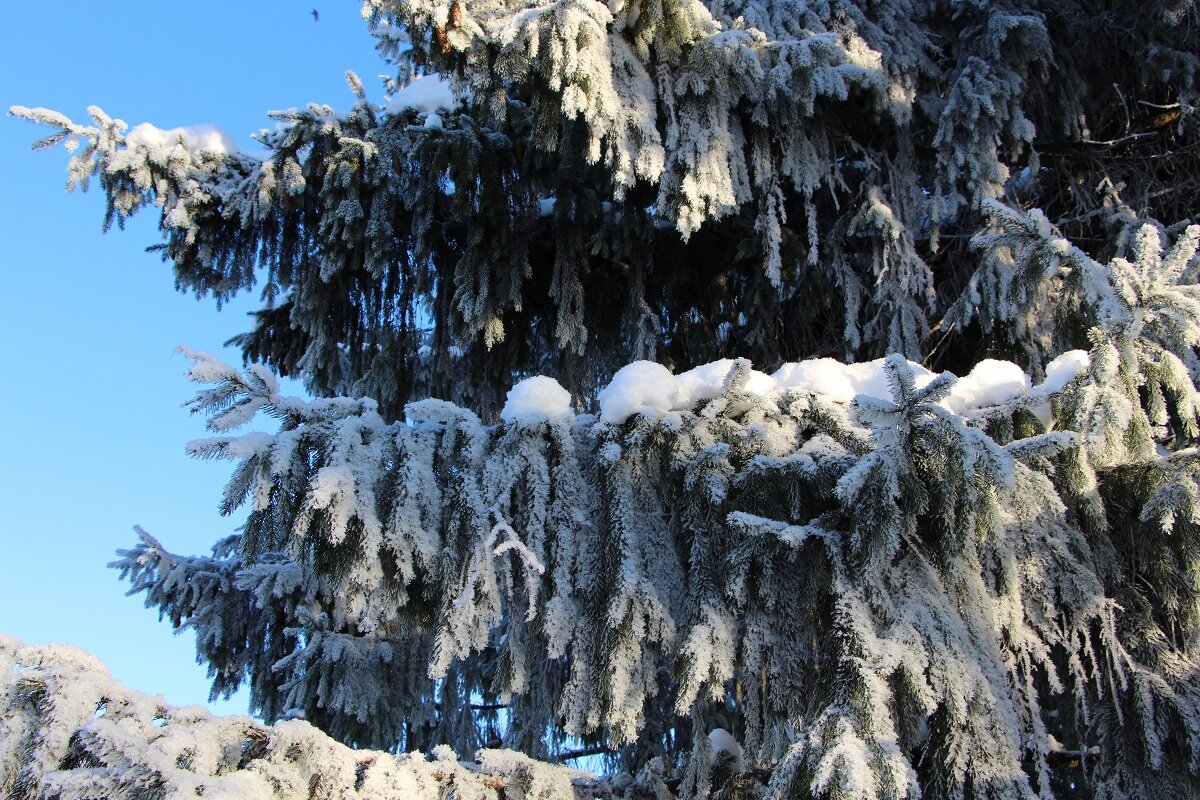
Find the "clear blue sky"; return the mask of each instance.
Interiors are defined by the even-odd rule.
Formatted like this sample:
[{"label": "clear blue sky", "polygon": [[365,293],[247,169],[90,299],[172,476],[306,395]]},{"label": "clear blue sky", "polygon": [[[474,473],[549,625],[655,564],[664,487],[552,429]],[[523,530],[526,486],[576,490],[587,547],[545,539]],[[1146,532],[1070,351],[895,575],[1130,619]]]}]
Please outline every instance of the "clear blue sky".
[{"label": "clear blue sky", "polygon": [[[180,408],[195,388],[181,377],[186,363],[172,351],[180,343],[219,353],[223,341],[247,328],[248,299],[223,309],[175,292],[170,267],[143,249],[158,242],[153,208],[122,230],[101,235],[104,199],[96,186],[88,194],[64,194],[66,152],[32,152],[28,145],[45,134],[41,128],[5,115],[0,121],[0,156],[4,179],[0,199],[0,567],[0,630],[29,642],[63,642],[83,647],[103,659],[117,678],[135,690],[164,694],[171,704],[206,703],[208,685],[189,634],[177,636],[136,598],[126,596],[115,572],[105,567],[116,549],[134,543],[133,524],[140,524],[176,553],[201,553],[238,527],[241,518],[220,518],[216,507],[230,464],[194,461],[183,454],[186,441],[206,435],[201,421]],[[346,109],[353,101],[342,74],[354,68],[376,99],[382,99],[379,62],[355,0],[178,3],[142,0],[100,5],[69,0],[55,4],[6,3],[0,28],[0,105],[46,106],[82,122],[91,103],[133,125],[147,120],[163,128],[205,123],[221,126],[244,148],[254,147],[249,134],[274,124],[265,112],[318,101]],[[217,710],[245,713],[243,695]]]}]

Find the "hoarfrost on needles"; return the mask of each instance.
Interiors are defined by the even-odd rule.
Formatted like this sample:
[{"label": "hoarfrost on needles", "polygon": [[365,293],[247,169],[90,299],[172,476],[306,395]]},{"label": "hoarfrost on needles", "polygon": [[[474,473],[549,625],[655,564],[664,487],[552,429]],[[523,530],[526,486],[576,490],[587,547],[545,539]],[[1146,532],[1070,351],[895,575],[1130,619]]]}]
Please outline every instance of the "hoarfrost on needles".
[{"label": "hoarfrost on needles", "polygon": [[535,800],[579,800],[605,792],[591,773],[533,759],[509,750],[478,750],[474,762],[460,762],[448,747],[434,748],[434,762],[419,754],[395,754],[346,747],[297,717],[266,727],[245,716],[218,717],[199,707],[170,708],[162,698],[129,690],[117,683],[98,660],[83,651],[59,645],[33,646],[0,633],[0,770],[12,797],[53,796],[123,798],[144,797],[147,785],[155,787],[155,796],[216,798],[220,800],[280,800],[297,797],[434,800],[449,794],[481,800],[510,792]]},{"label": "hoarfrost on needles", "polygon": [[[55,676],[32,668],[1,686],[0,785],[27,796],[125,796],[109,784],[141,775],[136,793],[211,797],[481,797],[570,798],[575,777],[520,754],[608,740],[637,779],[585,790],[583,797],[674,797],[664,778],[682,769],[680,797],[1053,797],[1055,737],[1074,745],[1080,719],[1101,744],[1091,785],[1106,798],[1200,796],[1195,526],[1200,517],[1199,230],[1186,192],[1163,192],[1160,162],[1196,163],[1194,21],[1170,2],[1093,32],[1100,43],[1041,79],[1079,27],[999,4],[847,3],[366,1],[364,9],[398,68],[382,109],[350,78],[357,103],[345,114],[320,104],[278,113],[261,162],[211,128],[134,128],[92,106],[86,126],[43,108],[11,112],[54,129],[36,147],[67,146],[70,187],[102,182],[111,224],[154,204],[179,287],[222,300],[258,285],[268,312],[241,341],[243,353],[305,377],[319,401],[284,398],[266,371],[238,371],[195,353],[191,378],[211,385],[190,404],[218,435],[269,412],[280,432],[198,440],[192,453],[237,461],[221,510],[254,505],[243,534],[218,542],[212,557],[175,557],[147,535],[114,566],[178,627],[191,627],[220,692],[249,679],[252,700],[268,719],[297,708],[341,741],[383,749],[453,748],[463,759],[378,756],[340,746],[299,720],[245,731],[186,712],[137,714],[114,700],[99,720],[82,671],[34,704],[28,685]],[[1137,112],[1137,147],[1038,167],[1026,156],[1049,135],[1090,151],[1084,128],[1112,117],[1109,83]],[[630,359],[667,353],[683,373],[646,360],[623,367],[596,399],[595,384]],[[822,359],[777,366],[782,353],[843,353],[859,364]],[[192,726],[210,738],[185,759],[176,732]],[[559,355],[557,379],[531,378],[502,395],[512,376],[535,374]],[[1104,265],[1071,243],[1112,238]],[[739,744],[748,771],[722,776]],[[493,737],[511,749],[466,760]],[[602,423],[569,412],[597,399]],[[962,378],[913,363],[935,355]],[[19,773],[8,765],[36,749],[32,767]],[[1021,365],[976,357],[1016,353]]]},{"label": "hoarfrost on needles", "polygon": [[[340,398],[305,401],[281,397],[275,382],[190,351],[195,373],[215,383],[191,405],[211,409],[209,427],[224,431],[229,410],[271,408],[287,417],[280,433],[202,440],[193,451],[243,461],[227,495],[229,508],[285,485],[304,501],[278,545],[289,549],[317,532],[321,548],[356,539],[353,560],[331,576],[265,558],[249,569],[219,558],[183,561],[147,537],[118,564],[137,584],[195,596],[195,587],[233,578],[239,591],[316,599],[325,590],[335,599],[326,616],[338,628],[353,624],[359,635],[314,631],[312,641],[270,669],[294,660],[318,679],[352,665],[358,680],[340,686],[336,701],[348,715],[362,699],[395,695],[397,708],[419,696],[378,685],[380,664],[393,664],[429,687],[494,645],[510,665],[504,690],[523,704],[552,695],[532,672],[541,624],[553,634],[543,653],[570,654],[572,681],[554,710],[581,732],[605,727],[626,743],[636,737],[656,691],[659,657],[683,659],[689,677],[675,707],[682,714],[703,697],[718,698],[758,638],[757,625],[774,626],[745,577],[714,578],[711,591],[696,583],[697,621],[686,627],[688,580],[670,540],[682,519],[693,537],[690,575],[754,569],[757,555],[740,565],[722,560],[730,548],[766,554],[781,570],[819,546],[838,568],[827,591],[839,602],[840,623],[863,639],[871,658],[848,658],[877,699],[855,701],[864,713],[886,706],[886,675],[907,659],[929,710],[962,691],[979,692],[1007,679],[969,637],[946,636],[943,619],[959,626],[962,600],[983,603],[973,614],[1010,600],[980,589],[949,597],[925,561],[898,554],[914,535],[906,526],[914,483],[940,503],[953,496],[962,537],[977,537],[962,553],[986,545],[1010,572],[1029,519],[1045,519],[1039,538],[1068,525],[1054,486],[1033,470],[1030,455],[1074,446],[1075,434],[1050,433],[1000,446],[977,423],[1048,400],[1088,366],[1087,354],[1068,354],[1050,365],[1046,382],[1035,388],[1015,363],[985,360],[957,383],[898,356],[846,366],[825,358],[783,366],[772,376],[752,370],[748,360],[719,360],[676,376],[661,364],[642,360],[623,367],[598,397],[602,422],[619,425],[641,412],[647,417],[621,429],[572,415],[572,397],[556,380],[539,375],[516,383],[506,400],[500,428],[486,426],[470,410],[432,398],[406,405],[406,422],[385,422],[372,401]],[[829,716],[805,756],[813,785],[855,796],[900,798],[916,782],[886,719],[879,735]],[[738,730],[744,747],[712,719],[696,750],[713,775],[752,760],[788,720]],[[476,755],[478,772],[545,788],[540,796],[570,798],[577,779],[512,751]],[[417,657],[401,655],[412,642],[380,634],[406,615],[419,576],[431,582],[438,623]],[[844,576],[857,560],[916,590],[912,606],[874,609]],[[1006,781],[1024,779],[1011,741],[1021,726],[1011,720],[983,738],[988,760],[974,772],[1001,769]],[[814,518],[778,494],[780,478],[826,493],[837,507]],[[1094,606],[1096,587],[1088,584],[1071,612],[1073,631],[1113,625],[1110,606]],[[1040,648],[1060,641],[1059,624],[1035,631],[1017,609],[1003,623]],[[977,672],[949,681],[927,678],[950,663],[970,665]],[[1023,696],[993,696],[992,704],[1010,716],[1025,713]],[[449,512],[460,523],[464,542],[447,548],[442,526]],[[674,480],[669,507],[652,487],[655,469]],[[598,575],[615,589],[606,601],[587,609]],[[1067,580],[1083,585],[1092,580],[1077,560],[1066,559]],[[619,563],[606,564],[599,541],[619,542]],[[396,492],[387,520],[378,514],[382,492]],[[294,722],[273,729],[284,738],[309,730]],[[593,636],[615,636],[610,654],[600,654]],[[432,569],[441,553],[456,560],[445,573]],[[384,559],[396,559],[398,581],[392,584]],[[882,631],[876,613],[895,620],[895,630]],[[478,746],[461,737],[454,744],[465,755]],[[335,746],[323,739],[304,740],[323,752]],[[1025,517],[996,512],[1017,505]],[[710,789],[695,775],[697,797]],[[597,657],[614,666],[596,673]]]}]

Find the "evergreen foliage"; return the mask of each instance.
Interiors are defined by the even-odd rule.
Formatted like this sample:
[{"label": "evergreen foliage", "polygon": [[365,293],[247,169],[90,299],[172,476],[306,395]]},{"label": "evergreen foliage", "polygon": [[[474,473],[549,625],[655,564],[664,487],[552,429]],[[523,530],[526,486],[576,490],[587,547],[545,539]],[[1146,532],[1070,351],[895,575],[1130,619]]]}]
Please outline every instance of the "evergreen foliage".
[{"label": "evergreen foliage", "polygon": [[[188,350],[211,437],[189,445],[196,456],[235,462],[221,511],[250,510],[244,529],[205,557],[175,556],[147,534],[114,565],[175,627],[193,629],[217,696],[248,682],[253,708],[269,722],[299,713],[337,741],[375,750],[512,748],[539,760],[606,752],[615,776],[581,790],[566,779],[543,796],[905,798],[1191,797],[1200,794],[1200,248],[1197,11],[1193,3],[683,2],[676,0],[497,2],[367,0],[363,11],[398,72],[382,107],[351,77],[358,102],[342,116],[323,106],[280,113],[263,160],[240,153],[214,131],[128,127],[95,108],[88,127],[41,108],[12,110],[57,130],[40,144],[68,143],[72,186],[99,179],[113,223],[154,203],[179,288],[220,301],[258,285],[264,305],[241,345],[244,370]],[[273,373],[301,375],[317,400],[282,396]],[[19,778],[16,797],[54,793],[32,778]],[[275,433],[236,431],[262,415],[278,422]]]},{"label": "evergreen foliage", "polygon": [[[237,340],[248,357],[305,380],[317,395],[372,396],[390,420],[414,397],[441,396],[493,419],[515,377],[545,373],[586,399],[623,364],[646,357],[680,370],[731,355],[768,366],[815,355],[866,360],[892,352],[964,372],[982,349],[1014,357],[1035,374],[1052,352],[1029,308],[1032,275],[997,264],[982,271],[969,241],[986,223],[990,200],[1039,211],[1064,236],[1101,260],[1127,255],[1139,220],[1188,221],[1200,183],[1195,114],[1198,67],[1195,9],[1190,2],[1132,3],[724,3],[573,0],[541,4],[370,0],[365,6],[381,48],[398,62],[400,83],[436,68],[452,78],[459,99],[404,93],[383,109],[352,79],[358,102],[344,115],[318,105],[274,114],[280,124],[260,136],[271,156],[261,161],[182,131],[132,131],[95,109],[86,127],[47,110],[16,110],[60,130],[42,142],[82,145],[72,160],[71,186],[97,178],[108,196],[110,224],[155,203],[179,289],[221,300],[253,286],[264,299],[255,327]],[[1085,347],[1086,325],[1072,330],[1073,346]]]},{"label": "evergreen foliage", "polygon": [[[471,763],[461,763],[447,747],[436,750],[432,762],[419,754],[395,755],[351,749],[332,740],[302,720],[289,720],[267,728],[246,717],[214,717],[201,707],[171,708],[158,697],[143,695],[120,686],[92,656],[67,646],[26,646],[11,637],[0,636],[0,787],[6,798],[126,798],[203,797],[221,800],[340,800],[351,796],[365,800],[392,800],[399,797],[431,800],[451,794],[469,800],[517,797],[533,800],[581,800],[609,793],[605,784],[578,770],[538,762],[509,750],[481,750]],[[655,779],[650,772],[638,779],[644,786]]]}]

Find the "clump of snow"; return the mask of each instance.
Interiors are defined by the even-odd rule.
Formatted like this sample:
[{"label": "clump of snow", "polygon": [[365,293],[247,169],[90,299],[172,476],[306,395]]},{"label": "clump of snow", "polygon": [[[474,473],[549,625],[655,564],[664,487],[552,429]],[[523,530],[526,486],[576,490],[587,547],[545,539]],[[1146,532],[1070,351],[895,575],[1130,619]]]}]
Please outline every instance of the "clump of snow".
[{"label": "clump of snow", "polygon": [[[438,75],[427,75],[418,78],[390,97],[385,109],[389,113],[396,113],[410,108],[424,115],[436,115],[436,111],[452,109],[456,106],[457,102],[449,82]],[[440,127],[440,118],[436,127]]]},{"label": "clump of snow", "polygon": [[[781,388],[788,388],[817,393],[830,402],[849,404],[857,395],[861,394],[887,400],[892,397],[882,359],[859,363],[845,364],[831,358],[818,358],[784,365],[772,375]],[[937,376],[919,364],[909,361],[916,387],[921,389]]]},{"label": "clump of snow", "polygon": [[227,155],[237,153],[239,149],[232,138],[219,128],[211,125],[204,125],[181,127],[163,130],[149,123],[143,123],[133,128],[125,137],[127,147],[144,147],[152,152],[168,150],[180,144],[189,151],[205,152],[217,155]]},{"label": "clump of snow", "polygon": [[1072,350],[1061,354],[1046,365],[1044,381],[1036,387],[1036,391],[1043,394],[1051,394],[1062,391],[1066,384],[1087,370],[1090,365],[1090,359],[1088,353],[1083,350]]},{"label": "clump of snow", "polygon": [[[734,367],[734,360],[726,358],[703,365],[683,373],[676,377],[678,393],[673,409],[678,410],[692,409],[696,403],[721,396],[724,392],[725,383]],[[764,397],[776,391],[778,387],[777,381],[771,376],[757,370],[751,370],[750,376],[743,389],[746,393]]]},{"label": "clump of snow", "polygon": [[[1051,395],[1062,391],[1070,381],[1087,371],[1090,365],[1090,357],[1085,350],[1072,350],[1061,354],[1046,365],[1045,378],[1042,383],[1033,388],[1031,393],[1047,398]],[[1049,426],[1051,415],[1050,403],[1048,399],[1030,408],[1046,428]]]},{"label": "clump of snow", "polygon": [[722,728],[713,728],[708,737],[714,759],[719,759],[723,754],[732,760],[735,769],[740,769],[742,765],[742,748],[735,738],[726,730]]},{"label": "clump of snow", "polygon": [[816,392],[832,402],[849,403],[857,393],[856,389],[846,365],[831,358],[818,358],[801,362],[785,364],[772,375],[781,387]]},{"label": "clump of snow", "polygon": [[189,454],[198,457],[206,457],[218,454],[226,458],[233,459],[246,458],[259,455],[269,450],[274,442],[274,436],[263,432],[252,432],[238,437],[211,437],[192,440],[186,444],[186,449]]},{"label": "clump of snow", "polygon": [[1030,388],[1030,377],[1018,366],[1012,362],[993,359],[985,359],[977,364],[967,376],[957,380],[942,403],[948,410],[961,415],[969,410],[998,405],[1028,392]]},{"label": "clump of snow", "polygon": [[177,352],[181,353],[190,363],[184,374],[189,381],[200,383],[217,384],[227,381],[235,381],[240,378],[237,370],[209,353],[193,349],[182,344],[177,347]]},{"label": "clump of snow", "polygon": [[[619,424],[637,412],[650,411],[660,413],[693,409],[697,403],[724,395],[736,361],[723,358],[674,376],[664,366],[642,360],[626,366],[599,395],[602,422]],[[848,404],[861,395],[887,400],[893,399],[884,359],[848,364],[829,358],[819,358],[782,365],[772,376],[753,369],[743,389],[745,393],[771,399],[785,389],[816,393],[829,403]],[[988,358],[978,363],[965,378],[957,379],[939,405],[960,416],[1031,394],[1050,397],[1088,367],[1088,354],[1083,351],[1069,351],[1050,362],[1046,369],[1046,381],[1032,389],[1030,378],[1016,363]],[[916,362],[907,361],[917,389],[923,388],[939,376]],[[1045,411],[1033,408],[1048,423],[1048,405]]]},{"label": "clump of snow", "polygon": [[514,385],[507,395],[506,402],[500,414],[502,420],[509,423],[517,421],[536,421],[572,414],[572,401],[570,393],[555,380],[545,376],[534,376],[523,380]]},{"label": "clump of snow", "polygon": [[[878,359],[873,361],[846,365],[857,394],[890,400],[893,396],[884,365],[887,359]],[[916,362],[906,361],[913,375],[914,385],[918,390],[931,383],[937,375]]]},{"label": "clump of snow", "polygon": [[[578,780],[585,784],[595,779],[593,774],[562,765],[536,761],[523,753],[507,749],[479,749],[474,755],[480,773],[499,777],[507,781],[518,781],[521,789],[519,796],[529,798],[568,798],[578,796],[572,781]],[[455,791],[454,796],[483,796],[483,794],[471,794]]]},{"label": "clump of snow", "polygon": [[601,410],[600,419],[602,423],[620,424],[636,413],[648,411],[662,415],[675,408],[679,392],[677,380],[665,366],[649,361],[636,361],[620,369],[606,388],[600,392],[597,399]]}]

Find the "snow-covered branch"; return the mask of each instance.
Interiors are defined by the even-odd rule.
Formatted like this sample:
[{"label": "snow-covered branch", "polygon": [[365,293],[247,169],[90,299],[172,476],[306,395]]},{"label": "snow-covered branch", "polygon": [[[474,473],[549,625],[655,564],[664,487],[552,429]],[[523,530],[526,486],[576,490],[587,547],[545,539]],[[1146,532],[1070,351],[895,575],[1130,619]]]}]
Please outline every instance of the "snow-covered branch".
[{"label": "snow-covered branch", "polygon": [[332,800],[336,798],[438,800],[448,795],[481,800],[518,796],[534,800],[581,800],[608,794],[606,787],[587,772],[538,761],[509,750],[479,750],[472,761],[461,761],[445,747],[430,754],[404,754],[352,749],[333,740],[304,720],[289,720],[267,727],[246,717],[216,717],[200,707],[170,707],[159,697],[142,694],[119,685],[95,658],[74,648],[58,645],[26,645],[0,633],[0,789],[12,800],[47,797],[102,797],[108,800],[131,800],[150,796],[219,798],[223,800]]},{"label": "snow-covered branch", "polygon": [[[235,549],[194,561],[171,556],[150,540],[120,562],[150,603],[197,631],[210,663],[235,665],[250,676],[253,702],[270,715],[295,706],[351,742],[427,747],[443,742],[469,753],[486,740],[474,708],[492,696],[508,704],[507,722],[491,721],[511,747],[546,753],[545,732],[557,727],[564,743],[634,743],[654,713],[684,714],[702,731],[718,725],[713,706],[737,696],[748,770],[777,766],[769,783],[781,792],[801,781],[821,794],[868,785],[873,795],[902,797],[918,782],[909,754],[918,750],[959,752],[946,769],[981,780],[1020,782],[1030,758],[1050,770],[1043,704],[1120,704],[1131,675],[1149,674],[1114,633],[1118,611],[1091,562],[1068,554],[1090,548],[1072,510],[1090,473],[1078,432],[1053,429],[1094,388],[1087,353],[1065,353],[1037,386],[1010,362],[985,361],[963,379],[932,373],[898,356],[855,366],[824,359],[788,364],[768,376],[741,359],[716,362],[677,376],[649,361],[628,365],[599,395],[598,415],[576,414],[569,395],[550,378],[531,378],[513,387],[500,425],[486,426],[470,411],[433,399],[408,405],[406,422],[385,423],[370,401],[287,399],[258,367],[242,372],[191,350],[189,376],[205,385],[193,403],[223,435],[193,443],[192,452],[237,462],[225,508],[253,499],[251,516]],[[1149,482],[1145,519],[1195,521],[1195,488],[1174,461]],[[977,702],[1007,722],[986,730],[918,730],[935,724],[937,709]],[[1079,653],[1046,690],[1031,682],[1029,667],[1056,651]],[[796,739],[796,704],[815,691],[822,721]],[[688,787],[710,785],[700,770],[718,769],[693,737]],[[278,433],[233,433],[259,410],[283,420]],[[849,670],[842,694],[825,694],[814,681],[824,670]],[[663,688],[657,678],[666,667],[679,670],[681,685]],[[252,653],[256,624],[271,652],[266,661]],[[879,717],[904,695],[907,712]],[[809,610],[783,610],[785,596]]]}]

